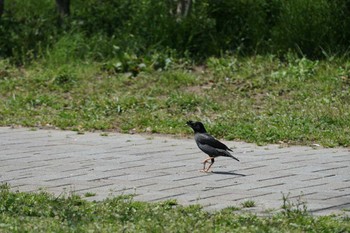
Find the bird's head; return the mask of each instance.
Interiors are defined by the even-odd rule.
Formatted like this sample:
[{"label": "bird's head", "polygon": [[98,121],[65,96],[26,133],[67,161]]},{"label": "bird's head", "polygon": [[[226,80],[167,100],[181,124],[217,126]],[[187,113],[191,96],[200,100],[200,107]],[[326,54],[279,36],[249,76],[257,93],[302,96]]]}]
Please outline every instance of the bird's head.
[{"label": "bird's head", "polygon": [[191,127],[194,131],[196,133],[206,133],[206,130],[203,124],[200,122],[187,121],[187,123],[186,124]]}]

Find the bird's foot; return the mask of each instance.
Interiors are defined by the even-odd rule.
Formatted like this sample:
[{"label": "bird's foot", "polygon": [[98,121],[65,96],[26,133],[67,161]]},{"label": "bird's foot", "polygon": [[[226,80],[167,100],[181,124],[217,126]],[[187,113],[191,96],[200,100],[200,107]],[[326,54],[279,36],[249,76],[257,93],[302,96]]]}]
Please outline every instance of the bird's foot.
[{"label": "bird's foot", "polygon": [[204,173],[208,173],[212,172],[206,169],[199,170],[199,171]]}]

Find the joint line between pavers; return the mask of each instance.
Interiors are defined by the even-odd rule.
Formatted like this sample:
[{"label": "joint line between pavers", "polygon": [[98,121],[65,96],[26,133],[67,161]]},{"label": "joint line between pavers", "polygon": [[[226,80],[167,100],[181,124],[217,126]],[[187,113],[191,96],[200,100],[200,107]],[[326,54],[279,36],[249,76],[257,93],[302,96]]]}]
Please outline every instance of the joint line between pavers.
[{"label": "joint line between pavers", "polygon": [[88,169],[92,164],[88,166],[86,165],[82,166],[78,168],[69,169],[65,170],[61,170],[61,172],[70,172],[75,171]]},{"label": "joint line between pavers", "polygon": [[12,153],[8,153],[5,155],[10,155],[25,154],[29,154],[33,155],[33,153],[39,154],[37,153],[39,152],[43,152],[45,151],[46,153],[47,149],[48,148],[44,148],[40,150],[39,149],[28,151],[29,150],[21,151],[17,151]]},{"label": "joint line between pavers", "polygon": [[[122,158],[121,156],[111,156],[109,157],[102,157],[101,160],[108,160],[106,161],[113,160],[118,160]],[[104,152],[103,154],[105,154]]]},{"label": "joint line between pavers", "polygon": [[272,192],[268,192],[268,193],[259,194],[251,196],[243,197],[234,199],[231,201],[237,201],[245,199],[253,198],[265,196],[273,194]]},{"label": "joint line between pavers", "polygon": [[125,150],[120,150],[114,151],[116,150],[106,151],[99,153],[97,154],[120,154],[122,152],[127,152],[131,150],[129,149],[123,149]]},{"label": "joint line between pavers", "polygon": [[229,180],[236,179],[246,177],[248,177],[256,174],[248,174],[246,175],[238,175],[234,177],[224,178],[225,179],[220,179],[214,180],[218,182],[221,181]]},{"label": "joint line between pavers", "polygon": [[[290,198],[294,198],[308,196],[319,193],[317,192],[311,192],[309,193],[302,193],[297,195],[289,196],[287,197]],[[281,198],[280,200],[282,200]]]},{"label": "joint line between pavers", "polygon": [[204,187],[206,188],[202,190],[203,192],[210,191],[218,189],[230,187],[240,185],[244,183],[234,183],[236,184],[227,185],[212,187]]},{"label": "joint line between pavers", "polygon": [[242,171],[249,170],[253,169],[258,168],[266,167],[268,165],[260,165],[258,166],[250,167],[236,170],[238,171]]},{"label": "joint line between pavers", "polygon": [[283,171],[296,169],[299,168],[307,167],[307,165],[301,165],[299,166],[293,167],[281,169],[275,170],[271,170],[270,173],[273,172]]},{"label": "joint line between pavers", "polygon": [[144,171],[146,172],[159,171],[172,169],[177,168],[184,167],[187,165],[177,165],[179,166],[174,166],[162,168],[155,169],[149,170]]},{"label": "joint line between pavers", "polygon": [[64,157],[60,157],[56,158],[58,157],[54,158],[53,158],[41,160],[39,161],[54,161],[68,159],[73,157],[70,156],[66,156]]},{"label": "joint line between pavers", "polygon": [[114,185],[116,184],[102,184],[104,185],[95,186],[87,188],[77,189],[79,190],[75,190],[73,191],[77,192],[93,189],[100,188]]},{"label": "joint line between pavers", "polygon": [[333,158],[345,157],[349,157],[350,155],[349,151],[348,153],[341,155],[334,155]]},{"label": "joint line between pavers", "polygon": [[117,168],[105,170],[101,171],[104,172],[117,171],[122,170],[134,168],[142,167],[146,166],[143,164],[141,165],[137,165],[126,167],[121,168]]},{"label": "joint line between pavers", "polygon": [[177,181],[181,181],[191,179],[201,178],[205,175],[198,175],[200,176],[195,176],[183,178],[171,180],[174,182]]},{"label": "joint line between pavers", "polygon": [[326,185],[330,183],[322,183],[320,184],[311,185],[307,186],[299,187],[291,189],[289,190],[295,190],[307,188],[316,187]]},{"label": "joint line between pavers", "polygon": [[57,188],[67,186],[73,186],[75,185],[70,183],[67,183],[58,185],[50,186],[47,188]]},{"label": "joint line between pavers", "polygon": [[157,198],[149,200],[149,201],[153,202],[162,200],[166,199],[170,199],[176,197],[181,196],[187,193],[179,193],[181,194],[176,194],[163,197],[159,198]]},{"label": "joint line between pavers", "polygon": [[150,159],[154,158],[152,157],[154,156],[151,156],[147,157],[135,160],[121,161],[120,164],[131,163],[135,162],[144,161]]},{"label": "joint line between pavers", "polygon": [[22,156],[22,157],[8,158],[4,159],[0,159],[0,162],[14,160],[27,158],[31,158],[33,156]]},{"label": "joint line between pavers", "polygon": [[28,167],[15,169],[6,171],[7,172],[9,172],[20,171],[33,169],[45,167],[54,166],[51,164],[44,164],[46,165],[41,165]]},{"label": "joint line between pavers", "polygon": [[324,200],[329,200],[338,198],[343,197],[350,196],[350,193],[346,193],[348,194],[339,195],[326,198],[320,200],[326,201]]},{"label": "joint line between pavers", "polygon": [[344,187],[333,189],[338,191],[340,190],[347,189],[349,189],[350,187],[350,186],[346,186]]},{"label": "joint line between pavers", "polygon": [[[59,151],[45,154],[49,156],[53,155],[57,156],[55,155],[66,154],[73,154],[82,152],[82,150],[78,150],[74,151],[71,150],[67,151]],[[83,151],[85,151],[84,149]]]},{"label": "joint line between pavers", "polygon": [[156,185],[159,183],[150,183],[152,184],[147,184],[135,186],[136,191],[138,188],[142,188]]},{"label": "joint line between pavers", "polygon": [[279,183],[277,184],[269,185],[257,187],[255,188],[247,189],[247,191],[255,190],[260,189],[272,187],[283,185],[286,183]]},{"label": "joint line between pavers", "polygon": [[[281,158],[266,158],[267,159],[252,160],[255,162],[262,162],[274,160],[278,160]],[[253,161],[247,161],[245,162],[240,162],[240,164],[249,164]]]},{"label": "joint line between pavers", "polygon": [[104,180],[115,177],[120,177],[130,175],[130,173],[124,173],[122,174],[114,175],[110,176],[106,176],[93,179],[86,180],[89,182],[92,182],[97,181]]},{"label": "joint line between pavers", "polygon": [[157,154],[166,152],[170,152],[173,150],[160,150],[156,151],[144,152],[137,153],[133,153],[129,155],[136,156],[146,155],[153,154]]},{"label": "joint line between pavers", "polygon": [[344,203],[339,205],[335,205],[323,208],[316,209],[309,211],[312,213],[318,212],[331,209],[337,209],[341,207],[346,207],[344,206],[350,205],[350,202],[346,203]]},{"label": "joint line between pavers", "polygon": [[46,182],[54,181],[59,180],[61,180],[69,178],[73,178],[83,176],[89,174],[87,173],[83,173],[85,174],[80,174],[76,175],[68,176],[61,177],[47,180],[43,180]]},{"label": "joint line between pavers", "polygon": [[178,159],[174,160],[166,161],[161,162],[161,164],[169,163],[182,161],[197,160],[197,158],[189,158],[185,159]]},{"label": "joint line between pavers", "polygon": [[296,163],[309,161],[316,160],[316,158],[312,159],[303,159],[299,160],[289,161],[281,162],[281,164],[287,164]]},{"label": "joint line between pavers", "polygon": [[323,169],[312,171],[310,172],[314,173],[324,171],[334,170],[343,168],[347,168],[350,166],[339,166],[341,167],[337,167],[331,168]]},{"label": "joint line between pavers", "polygon": [[188,187],[195,186],[201,183],[195,183],[191,184],[178,186],[167,188],[161,189],[157,191],[166,191],[175,189]]},{"label": "joint line between pavers", "polygon": [[260,182],[263,181],[272,180],[281,178],[292,177],[297,175],[295,174],[288,174],[290,175],[285,175],[276,177],[272,177],[263,179],[256,180]]},{"label": "joint line between pavers", "polygon": [[322,176],[320,177],[312,178],[301,180],[302,181],[308,181],[321,179],[330,177],[337,176],[335,174],[331,174],[331,175]]},{"label": "joint line between pavers", "polygon": [[15,185],[11,185],[11,189],[19,188],[20,187],[26,186],[29,184],[17,184]]},{"label": "joint line between pavers", "polygon": [[30,178],[36,177],[32,175],[28,175],[30,176],[19,177],[17,178],[13,178],[5,180],[1,180],[0,182],[7,182],[19,180]]},{"label": "joint line between pavers", "polygon": [[234,195],[234,193],[224,193],[222,194],[212,195],[204,197],[197,197],[199,198],[189,200],[189,202],[195,202],[193,201],[203,200],[215,197],[220,197],[228,195]]},{"label": "joint line between pavers", "polygon": [[47,144],[35,145],[25,147],[27,148],[42,148],[44,149],[42,150],[47,150],[47,148],[43,148],[44,147],[51,147],[62,146],[66,144],[61,143],[63,144]]},{"label": "joint line between pavers", "polygon": [[350,159],[345,159],[347,160],[343,160],[331,161],[332,162],[329,161],[321,163],[322,164],[329,164],[338,163],[349,162],[350,160]]},{"label": "joint line between pavers", "polygon": [[[190,152],[186,153],[176,154],[174,156],[178,157],[179,156],[189,155],[202,154],[201,152]],[[178,161],[177,159],[176,161]]]},{"label": "joint line between pavers", "polygon": [[137,179],[129,180],[132,181],[138,181],[150,179],[155,178],[167,176],[172,175],[173,174],[161,174],[159,175],[152,176],[148,177],[145,177]]},{"label": "joint line between pavers", "polygon": [[0,145],[3,147],[6,146],[20,145],[27,144],[27,142],[15,142],[13,143],[8,143]]}]

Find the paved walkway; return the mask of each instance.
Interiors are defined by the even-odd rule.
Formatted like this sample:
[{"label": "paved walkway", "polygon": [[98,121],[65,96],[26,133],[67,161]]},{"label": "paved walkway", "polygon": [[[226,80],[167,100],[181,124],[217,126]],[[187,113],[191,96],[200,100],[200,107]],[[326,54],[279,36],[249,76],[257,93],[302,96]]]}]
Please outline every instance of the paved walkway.
[{"label": "paved walkway", "polygon": [[71,131],[47,130],[31,130],[26,128],[12,129],[0,126],[0,183],[9,183],[13,189],[23,191],[35,191],[40,188],[56,194],[73,191],[79,194],[92,193],[96,195],[87,199],[101,200],[109,196],[124,194],[136,194],[135,200],[150,201],[159,201],[176,198],[180,204],[201,204],[208,210],[216,210],[230,206],[240,207],[245,200],[254,200],[257,206],[250,210],[260,213],[281,207],[283,194],[289,196],[290,201],[296,203],[306,201],[308,209],[316,215],[344,212],[350,214],[350,150],[345,148],[327,149],[295,146],[285,147],[270,145],[261,147],[241,142],[225,142],[234,152],[241,162],[226,158],[218,158],[213,167],[213,172],[207,174],[199,172],[205,155],[197,148],[193,139],[179,139],[163,136],[131,135],[111,133],[104,137],[98,133],[87,133],[80,135]]}]

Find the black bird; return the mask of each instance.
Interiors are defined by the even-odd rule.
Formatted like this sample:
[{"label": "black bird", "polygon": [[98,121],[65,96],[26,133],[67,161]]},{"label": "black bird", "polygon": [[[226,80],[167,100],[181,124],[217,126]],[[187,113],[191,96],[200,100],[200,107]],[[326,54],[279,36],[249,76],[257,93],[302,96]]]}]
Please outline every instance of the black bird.
[{"label": "black bird", "polygon": [[[195,135],[194,137],[198,147],[205,153],[210,156],[208,158],[203,161],[204,165],[203,170],[200,171],[207,172],[208,172],[211,167],[214,163],[215,161],[214,159],[219,156],[223,156],[232,158],[238,161],[240,160],[238,159],[229,153],[228,151],[232,151],[232,150],[209,134],[207,132],[204,126],[201,122],[198,122],[188,121],[187,124],[189,126],[194,130]],[[206,170],[206,164],[210,160],[212,161]]]}]

